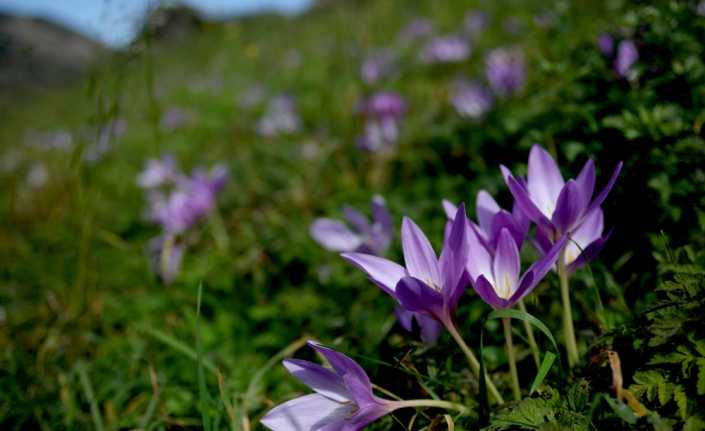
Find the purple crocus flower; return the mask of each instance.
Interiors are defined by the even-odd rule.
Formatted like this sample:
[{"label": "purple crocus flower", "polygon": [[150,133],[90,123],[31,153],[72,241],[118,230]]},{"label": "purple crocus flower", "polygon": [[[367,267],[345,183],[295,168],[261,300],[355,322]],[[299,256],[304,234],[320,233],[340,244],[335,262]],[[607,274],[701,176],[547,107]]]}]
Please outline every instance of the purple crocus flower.
[{"label": "purple crocus flower", "polygon": [[524,274],[520,276],[521,260],[515,237],[508,228],[504,227],[498,233],[495,253],[491,254],[477,234],[473,231],[469,237],[469,255],[473,257],[468,260],[467,268],[473,288],[486,303],[495,308],[508,308],[513,306],[532,291],[554,265],[567,241],[567,236],[562,237],[547,253],[533,264]]},{"label": "purple crocus flower", "polygon": [[395,62],[396,60],[394,54],[388,50],[382,50],[365,59],[361,67],[361,75],[365,83],[369,84],[373,84],[386,77],[394,74],[396,67]]},{"label": "purple crocus flower", "polygon": [[383,258],[363,253],[342,253],[345,259],[362,269],[378,287],[397,300],[405,310],[424,314],[449,327],[453,325],[453,315],[459,300],[464,292],[468,282],[465,266],[467,259],[467,240],[466,228],[467,222],[464,205],[459,206],[449,234],[445,240],[441,256],[437,258],[432,246],[420,228],[410,219],[405,217],[402,224],[401,239],[405,262],[405,267]]},{"label": "purple crocus flower", "polygon": [[139,186],[145,189],[153,189],[176,181],[179,175],[178,168],[174,157],[170,155],[166,155],[161,159],[152,159],[148,160],[147,165],[143,171],[140,174],[137,181]]},{"label": "purple crocus flower", "polygon": [[357,431],[398,408],[402,407],[399,402],[384,399],[374,395],[371,382],[362,367],[349,357],[332,349],[309,340],[309,346],[325,357],[333,369],[326,368],[315,363],[303,360],[291,359],[284,360],[283,364],[292,375],[312,389],[315,393],[296,398],[274,408],[261,419],[261,424],[274,431]]},{"label": "purple crocus flower", "polygon": [[407,106],[403,98],[398,94],[391,92],[378,92],[360,105],[359,111],[365,116],[365,125],[363,135],[358,138],[358,146],[362,149],[373,152],[388,148],[394,145],[399,137],[399,123],[406,112]]},{"label": "purple crocus flower", "polygon": [[614,70],[621,78],[627,77],[632,67],[639,57],[635,43],[631,39],[627,39],[620,42],[617,48],[617,54],[614,63]]},{"label": "purple crocus flower", "polygon": [[456,85],[450,100],[453,106],[460,116],[472,119],[477,119],[483,117],[486,112],[492,107],[494,100],[492,95],[487,88],[477,82],[460,81]]},{"label": "purple crocus flower", "polygon": [[166,197],[158,193],[151,193],[152,207],[151,216],[168,232],[174,234],[181,233],[206,216],[214,209],[216,195],[222,188],[227,180],[227,169],[222,166],[217,166],[207,174],[202,171],[196,171],[191,178],[179,178],[175,189]]},{"label": "purple crocus flower", "polygon": [[387,250],[392,238],[393,223],[388,209],[382,196],[375,195],[372,200],[372,208],[373,220],[372,224],[367,217],[357,210],[346,205],[343,209],[345,217],[351,228],[342,221],[328,218],[318,218],[312,223],[310,231],[313,238],[323,247],[333,252],[350,252],[355,251],[381,255]]},{"label": "purple crocus flower", "polygon": [[461,62],[465,60],[470,56],[471,50],[469,42],[461,37],[455,36],[440,36],[432,39],[425,45],[421,52],[420,57],[423,62],[428,64],[451,63]]},{"label": "purple crocus flower", "polygon": [[611,56],[614,50],[614,41],[611,35],[607,34],[608,33],[604,33],[599,36],[597,42],[598,47],[601,53],[606,56]]},{"label": "purple crocus flower", "polygon": [[526,78],[526,69],[523,52],[517,48],[499,48],[489,52],[486,58],[486,77],[492,89],[498,94],[502,96],[509,96],[519,91],[523,88]]},{"label": "purple crocus flower", "polygon": [[592,159],[587,161],[576,179],[564,180],[554,159],[541,146],[535,145],[530,150],[527,181],[514,177],[506,167],[501,167],[506,182],[517,204],[530,220],[537,224],[539,243],[543,243],[543,250],[548,243],[552,244],[567,233],[572,239],[581,228],[581,241],[588,237],[594,237],[594,232],[599,230],[601,235],[601,216],[596,215],[613,186],[622,168],[622,162],[617,165],[604,189],[594,196],[595,182],[595,167]]},{"label": "purple crocus flower", "polygon": [[301,128],[301,120],[296,109],[295,100],[289,96],[280,96],[271,100],[264,115],[257,124],[257,131],[261,136],[268,137],[272,137],[284,134],[289,134],[298,132]]}]

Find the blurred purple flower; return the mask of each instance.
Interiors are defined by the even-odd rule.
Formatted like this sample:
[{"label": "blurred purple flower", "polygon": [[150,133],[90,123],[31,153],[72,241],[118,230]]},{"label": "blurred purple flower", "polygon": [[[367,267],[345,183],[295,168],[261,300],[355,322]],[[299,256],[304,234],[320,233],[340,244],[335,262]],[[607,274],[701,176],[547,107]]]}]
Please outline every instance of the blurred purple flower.
[{"label": "blurred purple flower", "polygon": [[160,126],[162,130],[169,131],[174,131],[188,124],[191,120],[192,114],[184,108],[176,106],[171,106],[165,111],[163,113],[160,119]]},{"label": "blurred purple flower", "polygon": [[273,137],[284,134],[289,134],[298,132],[301,128],[301,121],[297,112],[294,98],[290,96],[278,96],[271,100],[264,115],[257,124],[256,128],[258,133],[264,137]]},{"label": "blurred purple flower", "polygon": [[407,311],[419,313],[434,319],[448,328],[454,328],[453,317],[459,301],[468,284],[468,274],[465,269],[468,257],[467,239],[469,235],[467,231],[468,222],[466,218],[464,205],[460,205],[446,239],[439,259],[437,257],[428,239],[416,224],[410,219],[405,217],[402,224],[401,237],[406,267],[380,257],[363,253],[342,253],[344,258],[364,271],[375,284],[392,297]]},{"label": "blurred purple flower", "polygon": [[308,345],[327,359],[333,369],[326,368],[315,363],[303,360],[291,359],[284,360],[283,364],[292,375],[312,389],[315,393],[293,399],[270,410],[261,420],[262,425],[274,431],[324,431],[329,430],[358,431],[385,415],[401,407],[398,402],[383,399],[374,395],[371,382],[363,369],[354,360],[343,354],[315,342],[309,341]]},{"label": "blurred purple flower", "polygon": [[432,35],[435,30],[433,22],[426,18],[416,18],[407,24],[407,26],[399,33],[399,39],[405,42],[412,42],[425,37]]},{"label": "blurred purple flower", "polygon": [[469,36],[473,36],[483,31],[487,28],[489,21],[489,16],[486,12],[479,10],[474,10],[466,13],[463,23],[463,29]]},{"label": "blurred purple flower", "polygon": [[149,159],[145,168],[139,175],[137,181],[138,185],[145,189],[152,189],[175,182],[179,175],[178,168],[174,157],[170,155],[166,155],[160,159]]},{"label": "blurred purple flower", "polygon": [[700,16],[705,16],[705,1],[700,1],[696,7],[696,13]]},{"label": "blurred purple flower", "polygon": [[628,38],[620,42],[617,48],[617,53],[614,65],[614,69],[621,78],[627,77],[633,65],[639,59],[638,51],[634,42]]},{"label": "blurred purple flower", "polygon": [[73,144],[73,135],[68,130],[61,130],[42,132],[34,130],[30,130],[25,137],[25,143],[29,146],[35,146],[39,148],[50,150],[67,150],[71,148]]},{"label": "blurred purple flower", "polygon": [[[215,207],[217,193],[222,189],[227,179],[227,170],[222,166],[217,166],[208,173],[198,170],[190,177],[178,176],[174,181],[172,190],[166,193],[148,188],[148,196],[150,207],[148,214],[149,218],[159,223],[166,232],[173,234],[183,233],[199,220],[207,216]],[[144,179],[144,172],[149,171],[148,167],[139,178]],[[149,180],[160,178],[156,175]]]},{"label": "blurred purple flower", "polygon": [[363,135],[358,138],[357,145],[362,149],[373,152],[389,148],[397,142],[399,135],[399,123],[407,111],[407,106],[404,100],[400,95],[390,92],[379,92],[374,95],[362,103],[359,110],[365,117],[365,125]]},{"label": "blurred purple flower", "polygon": [[424,46],[419,56],[423,62],[428,64],[449,63],[461,62],[465,60],[469,57],[471,52],[470,43],[466,40],[457,36],[447,36],[441,37],[440,36],[432,39]]},{"label": "blurred purple flower", "polygon": [[526,69],[523,52],[517,48],[499,48],[489,52],[486,58],[486,75],[491,88],[498,94],[502,96],[508,96],[518,92],[523,88],[526,78]]},{"label": "blurred purple flower", "polygon": [[537,27],[544,29],[546,29],[554,26],[558,20],[558,18],[555,12],[547,10],[535,14],[533,20]]},{"label": "blurred purple flower", "polygon": [[388,50],[382,50],[368,57],[363,63],[361,67],[361,75],[365,83],[369,84],[373,84],[384,78],[394,74],[396,69],[396,60],[394,54]]},{"label": "blurred purple flower", "polygon": [[458,81],[455,86],[454,91],[450,99],[451,103],[460,116],[467,118],[476,119],[483,117],[488,110],[492,107],[494,100],[492,95],[487,88],[478,82]]},{"label": "blurred purple flower", "polygon": [[597,42],[598,47],[601,53],[606,56],[611,56],[613,52],[614,48],[614,41],[611,35],[607,34],[608,33],[604,33],[599,35]]},{"label": "blurred purple flower", "polygon": [[45,185],[49,178],[49,172],[46,167],[42,162],[38,162],[33,164],[29,170],[26,177],[26,182],[29,187],[35,189],[39,189]]},{"label": "blurred purple flower", "polygon": [[566,250],[566,263],[571,263],[573,269],[595,257],[608,238],[602,238],[602,211],[600,207],[616,182],[622,167],[622,162],[618,163],[605,187],[594,197],[595,185],[595,167],[592,159],[587,161],[576,179],[565,181],[554,159],[541,146],[535,145],[530,150],[527,180],[514,177],[506,167],[501,166],[502,173],[516,203],[526,216],[537,224],[537,248],[544,253],[553,244],[566,235],[584,250],[580,255],[572,248],[570,253]]},{"label": "blurred purple flower", "polygon": [[372,208],[373,220],[372,224],[367,217],[354,208],[347,206],[343,209],[345,217],[351,228],[342,221],[328,218],[318,218],[311,225],[310,232],[315,241],[328,250],[336,252],[350,252],[355,251],[368,253],[376,255],[383,255],[389,246],[393,235],[393,225],[391,217],[384,200],[381,196],[375,195],[372,200]]}]

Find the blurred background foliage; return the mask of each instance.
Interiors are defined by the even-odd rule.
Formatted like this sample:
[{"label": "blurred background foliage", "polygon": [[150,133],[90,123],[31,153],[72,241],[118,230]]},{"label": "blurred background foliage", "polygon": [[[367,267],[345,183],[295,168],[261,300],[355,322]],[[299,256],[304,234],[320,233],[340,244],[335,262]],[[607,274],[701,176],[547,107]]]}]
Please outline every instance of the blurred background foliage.
[{"label": "blurred background foliage", "polygon": [[[599,187],[620,159],[626,166],[605,205],[606,225],[615,229],[599,260],[573,278],[574,310],[581,351],[588,352],[581,369],[564,385],[555,369],[539,394],[494,413],[491,429],[704,429],[705,336],[699,313],[705,300],[705,145],[702,127],[705,120],[705,21],[691,1],[622,2],[452,1],[322,1],[298,18],[264,15],[210,23],[177,11],[173,26],[148,22],[140,38],[125,50],[103,54],[86,76],[60,85],[3,87],[0,111],[1,179],[0,184],[0,423],[3,429],[160,429],[201,428],[195,355],[196,287],[204,285],[199,332],[208,369],[209,414],[224,428],[240,428],[244,414],[253,422],[269,407],[305,390],[278,365],[264,369],[269,359],[304,335],[316,338],[358,359],[377,384],[410,399],[434,394],[475,407],[477,382],[447,335],[434,347],[425,347],[395,324],[392,302],[359,272],[311,240],[308,227],[316,216],[339,217],[344,203],[365,210],[373,193],[385,196],[398,230],[402,215],[411,216],[440,247],[444,221],[441,198],[473,205],[477,189],[486,188],[506,207],[511,201],[498,170],[499,163],[524,173],[529,147],[537,142],[554,154],[565,173],[574,175],[588,157],[596,159]],[[217,204],[230,243],[218,248],[208,221],[197,228],[176,281],[167,287],[151,272],[146,247],[158,230],[144,219],[145,198],[135,179],[148,159],[173,154],[185,170],[225,162],[231,177]],[[520,94],[502,100],[481,120],[462,119],[447,102],[456,77],[483,77],[485,53],[498,46],[519,46],[525,53],[529,80]],[[415,60],[419,46],[400,43],[398,34],[413,18],[431,18],[439,34],[455,33],[469,10],[486,11],[490,24],[473,41],[471,58],[458,64],[424,65]],[[389,154],[362,153],[354,144],[362,126],[357,103],[380,88],[404,95],[409,106],[397,147]],[[302,123],[301,131],[264,138],[254,130],[270,99],[283,93],[295,98]],[[620,79],[595,43],[601,32],[635,40],[640,56],[628,78]],[[551,275],[526,304],[558,336],[560,332],[559,291]],[[371,86],[359,77],[363,59],[381,48],[392,48],[400,57],[398,73]],[[496,321],[485,324],[485,359],[496,383],[508,393],[509,377]],[[643,418],[615,400],[605,350],[620,353],[625,384],[649,412]],[[468,292],[458,315],[464,337],[477,346],[486,304]],[[70,134],[73,144],[67,151],[35,143],[56,130]],[[520,374],[527,387],[536,372],[527,347],[520,343]],[[403,412],[374,424],[372,429],[403,429],[412,413]],[[165,114],[176,109],[184,119],[176,127],[165,127]],[[475,427],[477,416],[457,419],[459,429]],[[419,417],[420,423],[443,430],[446,425]],[[389,255],[401,258],[397,236]],[[95,150],[100,139],[109,139],[104,151]],[[304,348],[296,357],[313,358]],[[116,134],[119,120],[128,126]]]}]

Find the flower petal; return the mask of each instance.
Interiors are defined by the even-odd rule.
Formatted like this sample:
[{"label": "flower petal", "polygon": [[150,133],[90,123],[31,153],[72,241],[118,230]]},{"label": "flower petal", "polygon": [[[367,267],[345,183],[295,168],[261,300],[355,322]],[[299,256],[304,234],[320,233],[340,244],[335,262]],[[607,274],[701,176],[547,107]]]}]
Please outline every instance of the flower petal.
[{"label": "flower petal", "polygon": [[406,275],[406,270],[400,265],[387,259],[372,255],[363,253],[344,253],[340,255],[354,265],[365,271],[371,280],[386,292],[393,296],[395,288],[399,280]]},{"label": "flower petal", "polygon": [[428,239],[418,226],[409,217],[404,217],[402,224],[401,238],[406,267],[408,274],[432,285],[441,286],[441,279],[438,266],[438,261],[435,253]]},{"label": "flower petal", "polygon": [[593,160],[589,159],[585,164],[575,181],[579,188],[584,199],[582,204],[583,208],[587,208],[590,200],[593,196],[595,184],[595,169]]},{"label": "flower petal", "polygon": [[445,199],[442,200],[442,205],[447,218],[451,221],[455,215],[457,211],[457,206],[451,202]]},{"label": "flower petal", "polygon": [[580,188],[575,181],[571,179],[567,183],[559,195],[555,210],[552,217],[552,221],[554,225],[560,233],[570,233],[586,208],[582,206],[585,200],[582,195]]},{"label": "flower petal", "polygon": [[546,217],[550,217],[555,207],[559,195],[564,185],[564,180],[555,161],[547,151],[535,144],[530,150],[528,167],[527,186],[530,195],[532,199],[537,206]]},{"label": "flower petal", "polygon": [[310,233],[314,240],[328,250],[337,252],[346,251],[352,251],[357,249],[362,243],[362,239],[354,233],[341,221],[327,218],[318,218],[311,224]]},{"label": "flower petal", "polygon": [[475,231],[470,231],[467,238],[468,244],[468,254],[466,268],[470,277],[471,281],[476,280],[479,276],[483,275],[492,283],[494,283],[494,278],[492,266],[492,258],[489,252],[478,236]]},{"label": "flower petal", "polygon": [[499,297],[491,283],[482,275],[473,283],[473,287],[477,294],[489,305],[494,308],[504,308],[507,301]]},{"label": "flower petal", "polygon": [[342,404],[318,394],[310,394],[289,401],[270,410],[260,421],[266,427],[274,431],[314,431],[328,425],[334,425],[343,426],[346,419],[355,411],[356,407],[353,403]]},{"label": "flower petal", "polygon": [[467,244],[467,231],[468,221],[465,212],[465,207],[462,203],[458,208],[453,220],[450,230],[446,238],[439,260],[439,264],[442,292],[446,295],[450,290],[455,289],[460,278],[465,269],[468,251]]},{"label": "flower petal", "polygon": [[508,229],[512,236],[518,248],[521,248],[525,238],[528,228],[524,230],[523,226],[520,226],[515,217],[505,210],[500,210],[494,217],[491,224],[491,239],[490,243],[492,249],[496,249],[499,238],[499,234],[502,229]]},{"label": "flower petal", "polygon": [[357,232],[356,233],[363,235],[367,235],[371,229],[371,226],[366,216],[358,210],[345,204],[343,208],[343,212],[346,220],[352,225]]},{"label": "flower petal", "polygon": [[517,179],[510,175],[506,178],[506,183],[516,203],[527,218],[544,227],[550,229],[554,228],[549,218],[536,206],[525,187],[524,188]]},{"label": "flower petal", "polygon": [[500,207],[491,195],[486,190],[480,190],[477,195],[476,202],[476,212],[479,224],[482,230],[489,234],[494,217],[501,209]]},{"label": "flower petal", "polygon": [[588,208],[585,213],[587,214],[597,208],[602,204],[613,187],[620,173],[623,166],[623,162],[619,162],[612,174],[608,183],[604,188],[595,198],[590,204]]},{"label": "flower petal", "polygon": [[572,273],[580,267],[595,259],[602,249],[611,235],[612,231],[611,229],[606,236],[602,238],[599,238],[585,247],[578,257],[567,266],[568,271]]},{"label": "flower petal", "polygon": [[401,279],[397,285],[396,292],[399,301],[403,307],[410,311],[426,313],[437,318],[441,316],[443,309],[443,298],[440,293],[416,278],[407,276]]},{"label": "flower petal", "polygon": [[344,403],[352,400],[352,396],[344,384],[340,376],[331,370],[309,361],[294,359],[283,360],[283,364],[292,375],[318,393],[340,403]]},{"label": "flower petal", "polygon": [[566,246],[564,261],[566,265],[571,264],[584,251],[587,246],[602,237],[604,226],[604,219],[603,212],[599,207],[586,216],[581,223],[570,236],[570,238]]},{"label": "flower petal", "polygon": [[392,218],[385,201],[383,197],[379,195],[374,195],[372,201],[372,211],[374,222],[374,224],[379,225],[384,233],[390,238],[392,237],[393,223]]},{"label": "flower petal", "polygon": [[[371,383],[364,369],[352,359],[342,353],[313,341],[308,341],[308,345],[316,350],[325,357],[338,375],[342,378],[353,378],[357,383],[356,390],[362,387],[371,395],[372,391]],[[359,393],[352,393],[353,396],[356,400]]]},{"label": "flower petal", "polygon": [[493,271],[495,283],[494,286],[497,295],[505,299],[510,298],[518,286],[519,275],[521,268],[520,255],[515,241],[508,229],[503,228],[500,232],[493,264]]},{"label": "flower petal", "polygon": [[415,328],[414,322],[416,322],[416,327],[418,327],[422,341],[428,345],[435,345],[443,329],[442,325],[432,318],[420,313],[412,312],[401,307],[397,307],[395,310],[395,314],[400,325],[408,332],[413,333]]},{"label": "flower petal", "polygon": [[519,283],[519,287],[510,300],[513,303],[517,302],[522,299],[532,291],[545,276],[548,271],[553,267],[557,260],[563,247],[565,246],[569,237],[565,235],[542,257],[531,266],[522,277]]}]

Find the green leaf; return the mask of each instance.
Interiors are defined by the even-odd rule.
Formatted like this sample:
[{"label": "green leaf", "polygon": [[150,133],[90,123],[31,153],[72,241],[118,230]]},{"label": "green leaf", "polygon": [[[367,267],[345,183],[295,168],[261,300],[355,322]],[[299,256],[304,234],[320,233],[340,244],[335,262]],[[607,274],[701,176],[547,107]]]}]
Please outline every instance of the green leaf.
[{"label": "green leaf", "polygon": [[202,296],[202,283],[200,283],[198,288],[197,301],[197,309],[195,327],[195,331],[197,354],[197,371],[199,391],[199,398],[203,429],[206,431],[211,431],[211,421],[209,407],[209,398],[205,382],[204,367],[203,360],[202,347],[200,335],[200,315]]},{"label": "green leaf", "polygon": [[697,359],[698,370],[697,391],[698,395],[705,395],[705,359]]},{"label": "green leaf", "polygon": [[553,353],[549,351],[545,355],[540,367],[534,380],[530,388],[530,394],[533,394],[534,392],[543,381],[553,364],[557,356]]},{"label": "green leaf", "polygon": [[680,385],[676,385],[674,388],[673,396],[678,407],[679,414],[684,420],[687,418],[688,402],[687,396],[684,388]]}]

